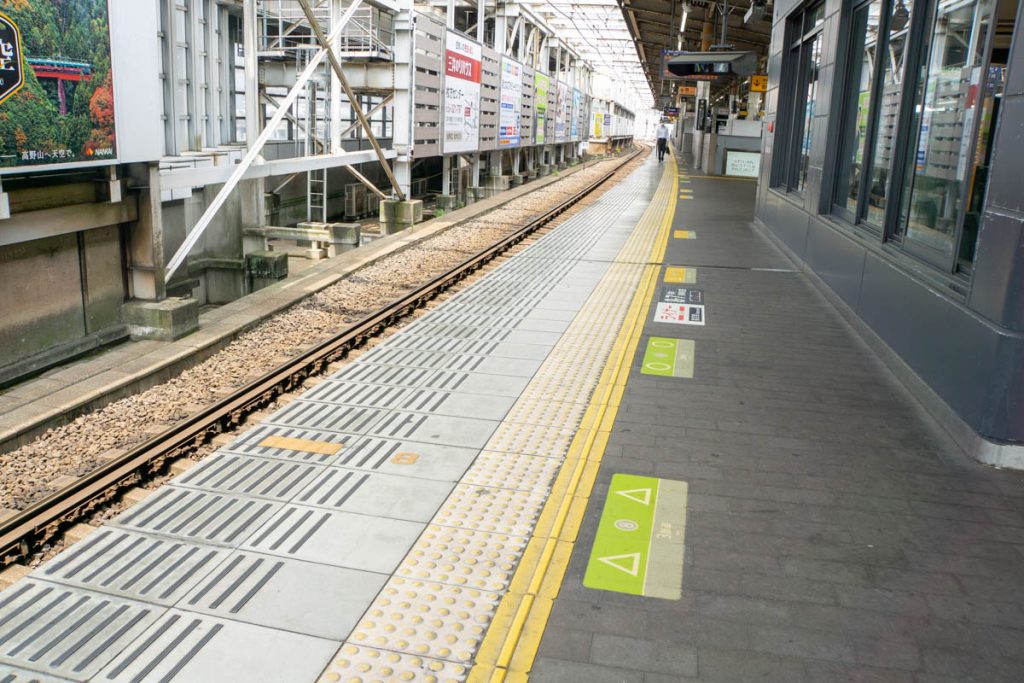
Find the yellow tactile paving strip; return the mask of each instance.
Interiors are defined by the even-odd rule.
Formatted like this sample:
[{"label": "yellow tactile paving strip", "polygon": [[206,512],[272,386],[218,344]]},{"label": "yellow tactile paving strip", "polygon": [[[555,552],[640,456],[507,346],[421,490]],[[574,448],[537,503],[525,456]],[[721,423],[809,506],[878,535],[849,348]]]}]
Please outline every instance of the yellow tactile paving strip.
[{"label": "yellow tactile paving strip", "polygon": [[[614,377],[626,351],[622,332],[624,323],[636,317],[637,289],[651,279],[649,261],[669,235],[664,216],[674,197],[676,181],[667,164],[658,188],[641,220],[596,288],[490,440],[325,671],[323,681],[389,681],[396,680],[461,681],[470,676],[476,680],[501,679],[510,671],[529,669],[515,664],[525,656],[516,648],[522,640],[541,636],[525,629],[535,599],[542,598],[550,605],[562,580],[546,580],[535,568],[567,561],[574,538],[560,538],[568,519],[579,519],[587,501],[572,496],[582,478],[592,482],[597,466],[584,465],[581,455],[610,429],[590,402],[595,390]],[[621,395],[622,386],[612,387],[611,395]]]}]

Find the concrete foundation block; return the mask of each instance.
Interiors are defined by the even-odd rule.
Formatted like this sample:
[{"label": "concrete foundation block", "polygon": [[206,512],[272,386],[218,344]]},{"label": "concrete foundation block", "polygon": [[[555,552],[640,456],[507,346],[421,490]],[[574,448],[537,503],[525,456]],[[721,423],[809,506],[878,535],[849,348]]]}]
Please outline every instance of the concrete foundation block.
[{"label": "concrete foundation block", "polygon": [[486,198],[490,196],[490,192],[488,188],[484,187],[470,187],[469,189],[471,198],[473,202],[479,201]]},{"label": "concrete foundation block", "polygon": [[246,269],[250,276],[278,280],[286,278],[288,274],[288,257],[286,252],[264,251],[257,251],[246,255]]},{"label": "concrete foundation block", "polygon": [[358,223],[332,223],[330,226],[333,244],[338,245],[358,246],[360,244],[361,232],[361,225]]},{"label": "concrete foundation block", "polygon": [[257,291],[286,278],[288,274],[288,257],[286,252],[260,251],[246,255],[247,271],[250,283],[250,291]]},{"label": "concrete foundation block", "polygon": [[458,198],[454,195],[438,195],[435,200],[436,208],[443,211],[451,211],[458,208]]},{"label": "concrete foundation block", "polygon": [[198,301],[194,299],[169,298],[159,302],[145,301],[130,301],[122,306],[122,318],[127,326],[132,340],[151,339],[163,341],[171,341],[182,337],[198,329],[199,323],[199,308]]},{"label": "concrete foundation block", "polygon": [[547,164],[542,164],[537,167],[537,177],[544,177],[550,174],[551,170],[551,166]]}]

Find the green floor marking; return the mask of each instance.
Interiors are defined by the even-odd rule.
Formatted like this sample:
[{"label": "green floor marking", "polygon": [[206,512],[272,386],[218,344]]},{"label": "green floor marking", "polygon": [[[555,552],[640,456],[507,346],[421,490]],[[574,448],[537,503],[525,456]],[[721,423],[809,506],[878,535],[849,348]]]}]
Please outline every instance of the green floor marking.
[{"label": "green floor marking", "polygon": [[692,378],[694,369],[695,342],[691,340],[677,339],[658,337],[649,337],[641,369],[642,374],[666,377]]},{"label": "green floor marking", "polygon": [[583,582],[589,588],[675,600],[681,597],[687,492],[687,483],[628,474],[615,474],[612,478]]}]

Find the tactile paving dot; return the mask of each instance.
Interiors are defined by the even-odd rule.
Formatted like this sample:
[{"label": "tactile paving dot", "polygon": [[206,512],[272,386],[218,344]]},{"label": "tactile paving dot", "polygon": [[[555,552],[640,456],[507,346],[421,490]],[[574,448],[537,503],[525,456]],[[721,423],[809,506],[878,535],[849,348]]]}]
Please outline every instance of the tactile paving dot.
[{"label": "tactile paving dot", "polygon": [[395,577],[387,584],[348,639],[354,644],[462,663],[471,662],[501,598],[499,593],[436,583],[411,580]]},{"label": "tactile paving dot", "polygon": [[368,647],[362,647],[346,643],[339,650],[320,678],[320,683],[390,683],[394,681],[416,681],[420,683],[460,683],[466,679],[469,670],[464,665],[419,656],[396,653]]},{"label": "tactile paving dot", "polygon": [[502,423],[493,434],[485,446],[487,450],[543,455],[562,454],[566,453],[575,434],[574,427],[566,428],[555,426]]},{"label": "tactile paving dot", "polygon": [[513,490],[458,484],[432,521],[440,525],[513,535],[526,536],[530,534],[545,499],[543,495]]},{"label": "tactile paving dot", "polygon": [[485,451],[480,454],[461,480],[462,484],[515,489],[544,494],[549,490],[554,479],[557,475],[562,461],[562,453],[557,454],[558,457],[548,457],[510,453]]},{"label": "tactile paving dot", "polygon": [[433,581],[483,590],[502,591],[506,589],[527,542],[526,538],[473,530],[431,525],[424,532],[397,570],[395,576],[412,580]]},{"label": "tactile paving dot", "polygon": [[519,423],[571,427],[576,428],[586,409],[586,404],[572,402],[548,401],[540,401],[529,399],[517,401],[505,417],[505,421]]}]

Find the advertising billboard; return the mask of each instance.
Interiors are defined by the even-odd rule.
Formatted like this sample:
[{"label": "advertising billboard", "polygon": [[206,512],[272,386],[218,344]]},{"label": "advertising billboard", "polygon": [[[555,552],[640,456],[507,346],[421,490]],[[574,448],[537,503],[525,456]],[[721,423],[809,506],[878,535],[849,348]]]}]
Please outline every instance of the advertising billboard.
[{"label": "advertising billboard", "polygon": [[566,84],[557,81],[556,88],[555,123],[554,142],[565,142],[567,139],[567,125],[569,117],[567,111],[568,89]]},{"label": "advertising billboard", "polygon": [[522,64],[504,57],[502,61],[499,124],[499,147],[518,147],[521,143],[521,125],[520,121],[522,105]]},{"label": "advertising billboard", "polygon": [[592,132],[591,137],[599,139],[604,137],[604,116],[603,112],[594,112],[593,115]]},{"label": "advertising billboard", "polygon": [[64,165],[108,164],[117,161],[108,0],[20,0],[1,3],[4,13],[0,15],[0,106],[0,168]]},{"label": "advertising billboard", "polygon": [[548,92],[550,83],[548,75],[537,72],[534,79],[535,92],[534,105],[535,118],[534,125],[534,139],[536,144],[545,144],[546,139],[545,128],[547,121]]},{"label": "advertising billboard", "polygon": [[446,33],[445,68],[445,91],[444,136],[442,148],[443,153],[476,151],[479,147],[481,71],[482,50],[480,45],[452,31]]},{"label": "advertising billboard", "polygon": [[579,140],[579,121],[581,116],[582,94],[578,89],[574,89],[572,99],[572,110],[570,132],[570,140]]}]

